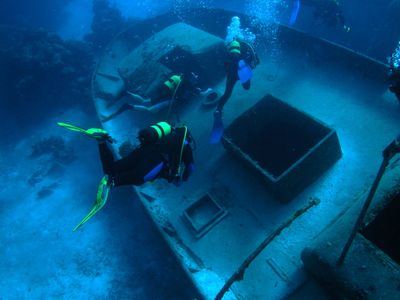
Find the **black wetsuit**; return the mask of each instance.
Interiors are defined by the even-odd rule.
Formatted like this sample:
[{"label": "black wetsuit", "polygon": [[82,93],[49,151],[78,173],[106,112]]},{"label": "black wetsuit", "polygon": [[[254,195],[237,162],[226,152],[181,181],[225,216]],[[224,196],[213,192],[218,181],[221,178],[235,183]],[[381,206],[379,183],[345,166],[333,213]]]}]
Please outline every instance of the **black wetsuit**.
[{"label": "black wetsuit", "polygon": [[[160,141],[153,144],[141,146],[132,151],[129,155],[119,160],[115,160],[112,152],[107,143],[99,143],[99,150],[104,173],[110,176],[113,180],[114,186],[129,185],[141,185],[148,181],[158,178],[164,178],[171,182],[174,180],[178,168],[184,130],[183,128],[176,128],[171,134],[165,137]],[[194,161],[191,147],[189,143],[185,143],[182,156],[182,161],[185,165],[185,171],[183,174],[183,180],[187,180],[193,168]],[[161,168],[149,179],[145,179],[158,168]]]},{"label": "black wetsuit", "polygon": [[390,85],[389,86],[390,91],[393,92],[396,96],[399,102],[400,102],[400,68],[396,68],[392,67],[391,68],[389,72],[389,81]]},{"label": "black wetsuit", "polygon": [[[239,79],[238,70],[239,60],[244,60],[246,63],[254,68],[259,62],[258,56],[253,54],[253,50],[246,44],[242,42],[241,45],[241,54],[233,53],[229,53],[226,61],[225,62],[226,72],[227,76],[226,81],[225,91],[218,101],[217,110],[221,112],[224,106],[231,96],[233,91],[234,86]],[[242,84],[244,89],[249,90],[251,85],[251,80],[249,80]]]},{"label": "black wetsuit", "polygon": [[156,90],[153,97],[150,97],[151,101],[151,105],[154,105],[171,99],[174,91],[168,88],[165,84],[161,84]]}]

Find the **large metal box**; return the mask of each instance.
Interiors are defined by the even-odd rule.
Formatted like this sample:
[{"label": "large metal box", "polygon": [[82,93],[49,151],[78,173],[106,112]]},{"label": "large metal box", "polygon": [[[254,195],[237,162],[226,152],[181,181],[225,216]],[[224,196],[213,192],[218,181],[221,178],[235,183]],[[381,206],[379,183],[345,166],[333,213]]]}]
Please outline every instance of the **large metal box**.
[{"label": "large metal box", "polygon": [[231,125],[226,129],[222,141],[224,147],[251,168],[257,174],[261,177],[276,198],[281,201],[286,202],[292,199],[321,175],[341,157],[341,149],[336,132],[321,122],[268,94],[256,104],[233,121]]}]

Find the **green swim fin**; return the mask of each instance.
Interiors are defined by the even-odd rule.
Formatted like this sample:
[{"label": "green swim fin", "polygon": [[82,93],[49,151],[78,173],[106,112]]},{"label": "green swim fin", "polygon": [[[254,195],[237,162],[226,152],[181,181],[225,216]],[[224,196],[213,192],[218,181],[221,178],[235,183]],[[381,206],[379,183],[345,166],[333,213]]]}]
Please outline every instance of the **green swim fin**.
[{"label": "green swim fin", "polygon": [[97,140],[106,140],[110,142],[114,142],[115,140],[111,138],[111,137],[106,130],[99,128],[94,128],[84,129],[80,127],[65,123],[61,122],[57,122],[57,126],[58,125],[72,131],[79,132],[83,133]]},{"label": "green swim fin", "polygon": [[110,190],[113,186],[113,184],[110,180],[108,175],[105,175],[101,180],[98,189],[96,197],[96,201],[92,209],[91,210],[73,230],[74,232],[78,229],[83,225],[90,219],[99,211],[101,210],[106,203],[108,199]]}]

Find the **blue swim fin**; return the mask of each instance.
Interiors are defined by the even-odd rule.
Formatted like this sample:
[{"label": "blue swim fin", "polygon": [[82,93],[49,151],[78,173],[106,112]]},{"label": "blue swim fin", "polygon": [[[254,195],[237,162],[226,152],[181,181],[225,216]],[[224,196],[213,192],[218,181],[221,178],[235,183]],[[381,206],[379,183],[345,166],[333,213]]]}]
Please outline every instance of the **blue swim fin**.
[{"label": "blue swim fin", "polygon": [[240,80],[241,83],[243,84],[250,80],[252,78],[253,74],[251,67],[243,60],[240,60],[238,64],[238,76]]},{"label": "blue swim fin", "polygon": [[209,143],[211,144],[215,144],[219,143],[220,139],[221,139],[224,132],[224,128],[222,120],[222,113],[218,111],[217,110],[214,114],[214,122],[213,127],[210,138]]}]

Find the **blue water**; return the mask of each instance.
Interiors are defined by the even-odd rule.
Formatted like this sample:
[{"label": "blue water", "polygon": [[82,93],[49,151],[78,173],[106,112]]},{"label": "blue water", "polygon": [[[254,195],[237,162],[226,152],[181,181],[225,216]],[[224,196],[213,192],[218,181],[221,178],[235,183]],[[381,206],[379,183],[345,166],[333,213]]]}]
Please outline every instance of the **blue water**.
[{"label": "blue water", "polygon": [[297,19],[299,13],[300,7],[300,0],[299,0],[294,1],[294,2],[292,10],[289,21],[289,25],[293,26],[295,23]]},{"label": "blue water", "polygon": [[90,96],[90,78],[96,61],[113,36],[133,22],[171,11],[181,16],[192,6],[207,8],[219,7],[252,15],[267,36],[273,37],[277,34],[269,24],[279,22],[346,46],[384,62],[394,51],[400,38],[400,5],[395,1],[380,1],[348,0],[342,6],[345,24],[352,29],[346,32],[341,25],[330,25],[314,18],[314,8],[301,1],[301,9],[296,9],[296,1],[228,1],[184,1],[95,1],[98,9],[93,12],[93,2],[89,0],[40,0],[34,1],[2,0],[0,5],[0,116],[2,123],[0,150],[1,179],[0,195],[0,299],[86,299],[90,298],[113,299],[191,299],[198,296],[178,266],[168,248],[161,239],[130,188],[116,189],[105,209],[82,232],[72,233],[72,229],[86,213],[92,203],[101,173],[97,150],[94,144],[74,137],[60,136],[54,125],[56,121],[68,119],[86,127],[94,127],[99,125]]}]

